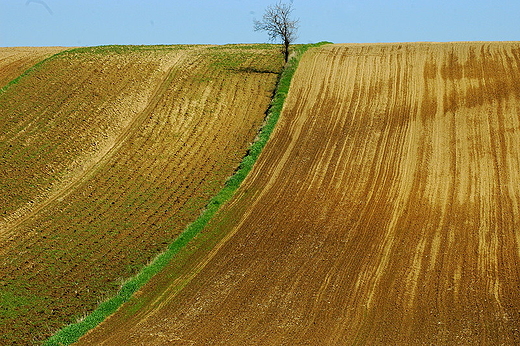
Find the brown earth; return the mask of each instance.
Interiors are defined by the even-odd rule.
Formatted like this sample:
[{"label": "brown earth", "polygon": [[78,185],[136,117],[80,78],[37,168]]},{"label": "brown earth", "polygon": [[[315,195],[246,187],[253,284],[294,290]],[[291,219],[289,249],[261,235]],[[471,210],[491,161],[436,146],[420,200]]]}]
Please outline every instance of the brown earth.
[{"label": "brown earth", "polygon": [[329,45],[307,51],[298,67],[279,125],[252,172],[235,197],[200,236],[126,305],[79,341],[79,345],[345,345],[357,344],[388,345],[520,344],[520,199],[520,43],[490,42],[355,45]]},{"label": "brown earth", "polygon": [[67,48],[61,47],[0,47],[0,88],[4,87],[9,82],[16,78],[26,70],[40,61]]},{"label": "brown earth", "polygon": [[46,338],[66,323],[73,322],[96,307],[99,302],[116,292],[122,281],[136,273],[167,246],[201,212],[209,198],[215,194],[234,171],[262,124],[283,60],[275,46],[269,45],[219,46],[97,47],[72,50],[48,60],[0,95],[0,167],[2,174],[0,195],[0,344],[30,344]]}]

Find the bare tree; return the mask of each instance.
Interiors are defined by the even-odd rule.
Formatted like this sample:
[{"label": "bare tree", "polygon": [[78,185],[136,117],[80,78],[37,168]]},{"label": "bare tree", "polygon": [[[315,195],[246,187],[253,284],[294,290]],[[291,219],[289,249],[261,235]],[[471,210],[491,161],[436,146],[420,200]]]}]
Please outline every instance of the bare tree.
[{"label": "bare tree", "polygon": [[293,9],[291,4],[286,4],[281,2],[267,7],[261,21],[254,20],[254,31],[265,31],[268,33],[270,41],[276,41],[281,38],[283,45],[283,51],[285,62],[288,62],[289,52],[289,45],[297,38],[296,34],[298,27],[299,20],[291,20],[290,16]]}]

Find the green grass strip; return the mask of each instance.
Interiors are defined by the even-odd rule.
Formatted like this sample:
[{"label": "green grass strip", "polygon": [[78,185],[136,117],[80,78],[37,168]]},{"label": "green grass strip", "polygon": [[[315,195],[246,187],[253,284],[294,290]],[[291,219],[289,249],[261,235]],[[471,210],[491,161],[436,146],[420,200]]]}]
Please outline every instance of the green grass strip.
[{"label": "green grass strip", "polygon": [[281,74],[277,86],[275,94],[268,112],[266,123],[259,132],[258,139],[253,143],[233,176],[226,182],[225,186],[217,195],[212,198],[201,215],[183,231],[173,243],[149,265],[142,269],[142,271],[125,283],[114,297],[100,304],[97,309],[80,321],[64,327],[44,342],[44,346],[69,345],[75,342],[87,332],[95,327],[118,309],[121,305],[129,300],[133,294],[145,284],[156,274],[162,270],[179,251],[203,229],[223,204],[229,201],[253,167],[262,150],[267,142],[278,120],[286,97],[289,91],[290,84],[300,58],[307,49],[329,43],[330,42],[321,42],[316,44],[298,45],[295,56],[289,62]]}]

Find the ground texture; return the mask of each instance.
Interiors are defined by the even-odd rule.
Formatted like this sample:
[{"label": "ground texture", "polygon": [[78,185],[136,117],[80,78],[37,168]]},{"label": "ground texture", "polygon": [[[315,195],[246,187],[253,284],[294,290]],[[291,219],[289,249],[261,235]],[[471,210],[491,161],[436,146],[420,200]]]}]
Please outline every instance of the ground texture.
[{"label": "ground texture", "polygon": [[61,327],[95,308],[99,302],[115,293],[123,280],[135,274],[169,244],[192,221],[199,215],[210,197],[220,190],[228,177],[232,175],[262,125],[282,64],[278,48],[268,45],[236,45],[232,46],[109,46],[70,50],[47,60],[0,95],[0,273],[0,344],[28,344],[44,339]]},{"label": "ground texture", "polygon": [[380,344],[389,345],[520,344],[520,82],[520,43],[476,43],[341,45],[329,45],[307,51],[296,73],[280,122],[254,169],[237,194],[202,234],[126,305],[81,340],[80,345],[327,345]]},{"label": "ground texture", "polygon": [[67,48],[60,47],[0,47],[0,88],[4,87],[9,82],[16,78],[26,70],[34,65],[38,62]]}]

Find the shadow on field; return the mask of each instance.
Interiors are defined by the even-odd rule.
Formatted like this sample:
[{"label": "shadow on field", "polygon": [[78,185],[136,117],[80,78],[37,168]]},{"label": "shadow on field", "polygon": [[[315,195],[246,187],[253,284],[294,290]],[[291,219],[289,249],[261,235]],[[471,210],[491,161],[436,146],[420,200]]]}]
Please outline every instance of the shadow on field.
[{"label": "shadow on field", "polygon": [[233,68],[228,68],[228,70],[238,72],[250,73],[275,74],[279,74],[279,72],[267,69],[260,69],[252,67],[231,67]]}]

